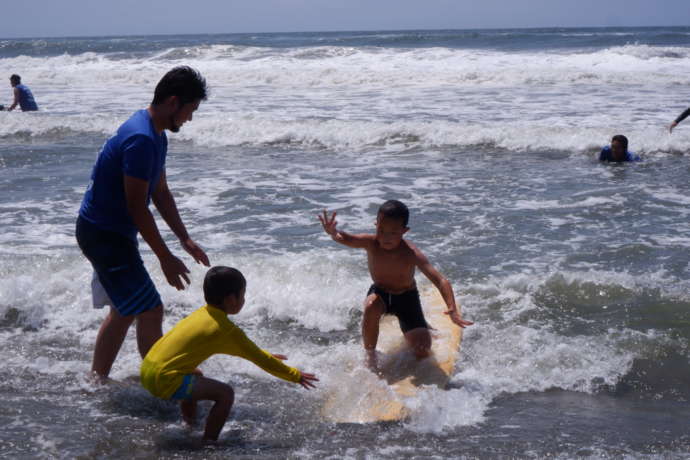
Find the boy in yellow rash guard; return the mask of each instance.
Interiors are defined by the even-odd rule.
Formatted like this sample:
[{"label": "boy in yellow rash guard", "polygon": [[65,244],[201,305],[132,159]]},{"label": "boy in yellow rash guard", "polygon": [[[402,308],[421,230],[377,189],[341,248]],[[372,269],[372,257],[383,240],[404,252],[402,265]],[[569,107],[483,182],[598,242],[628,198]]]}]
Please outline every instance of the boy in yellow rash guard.
[{"label": "boy in yellow rash guard", "polygon": [[180,400],[184,420],[191,424],[195,416],[197,400],[211,400],[216,401],[208,415],[203,440],[216,440],[224,425],[234,400],[234,391],[230,385],[202,376],[196,367],[214,354],[222,353],[241,357],[249,360],[276,377],[299,384],[307,389],[314,387],[313,381],[319,381],[313,374],[303,373],[280,362],[287,357],[280,355],[273,355],[259,348],[234,324],[227,318],[227,314],[237,314],[243,308],[246,282],[242,273],[233,268],[217,266],[207,272],[204,282],[204,294],[207,304],[182,320],[154,344],[145,357],[141,367],[141,384],[155,396],[165,399]]}]

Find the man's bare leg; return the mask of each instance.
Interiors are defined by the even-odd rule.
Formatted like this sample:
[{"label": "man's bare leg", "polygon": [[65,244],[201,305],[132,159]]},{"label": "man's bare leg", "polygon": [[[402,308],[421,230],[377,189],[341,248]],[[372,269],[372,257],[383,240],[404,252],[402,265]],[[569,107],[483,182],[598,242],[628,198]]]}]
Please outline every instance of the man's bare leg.
[{"label": "man's bare leg", "polygon": [[146,311],[136,316],[137,320],[137,339],[138,349],[141,356],[143,358],[157,340],[162,337],[162,325],[164,309],[162,303],[154,308]]},{"label": "man's bare leg", "polygon": [[134,320],[135,316],[121,316],[115,309],[111,307],[110,311],[104,320],[99,330],[94,348],[94,352],[92,364],[92,373],[101,379],[107,379],[127,333],[128,329]]}]

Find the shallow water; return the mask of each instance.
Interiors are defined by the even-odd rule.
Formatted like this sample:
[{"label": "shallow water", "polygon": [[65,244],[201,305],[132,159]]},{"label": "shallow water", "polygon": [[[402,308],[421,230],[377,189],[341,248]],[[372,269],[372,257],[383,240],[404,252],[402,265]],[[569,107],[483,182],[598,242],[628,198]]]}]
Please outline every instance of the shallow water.
[{"label": "shallow water", "polygon": [[[261,35],[248,45],[245,35],[68,40],[39,49],[38,41],[0,41],[0,63],[21,73],[43,109],[38,114],[0,113],[0,336],[5,364],[0,370],[0,451],[11,458],[48,457],[280,458],[507,457],[687,458],[690,447],[690,315],[688,247],[690,129],[683,124],[669,137],[665,126],[686,107],[690,65],[689,28],[615,30],[579,29],[545,31],[528,38],[529,32],[504,31],[512,40],[478,30],[479,44],[470,35],[421,33],[415,43],[406,32],[398,42],[385,34]],[[103,311],[90,308],[89,269],[73,238],[74,219],[99,146],[131,112],[146,105],[159,75],[178,62],[194,65],[208,78],[212,95],[180,133],[171,135],[167,177],[191,234],[208,252],[212,263],[236,266],[248,277],[247,307],[236,320],[261,347],[289,355],[289,363],[320,375],[319,389],[308,393],[279,381],[237,358],[215,356],[201,367],[206,374],[233,384],[238,400],[218,446],[200,449],[179,422],[175,406],[151,397],[135,383],[140,359],[130,333],[112,374],[128,385],[95,389],[85,378]],[[325,421],[320,410],[330,391],[357,392],[362,385],[382,384],[361,366],[342,366],[359,358],[360,306],[369,284],[364,254],[336,246],[321,230],[315,215],[323,208],[337,210],[344,230],[371,232],[377,206],[389,197],[403,200],[411,207],[410,237],[452,282],[467,317],[477,324],[466,330],[456,372],[447,391],[427,387],[409,402],[411,418],[401,423],[337,425]],[[166,285],[154,256],[142,245],[144,259],[166,303],[165,331],[201,304],[203,269],[184,256],[192,272],[192,287],[181,293]],[[604,166],[596,161],[597,150],[618,130],[627,134],[643,163]],[[168,231],[164,235],[176,253],[183,254]]]}]

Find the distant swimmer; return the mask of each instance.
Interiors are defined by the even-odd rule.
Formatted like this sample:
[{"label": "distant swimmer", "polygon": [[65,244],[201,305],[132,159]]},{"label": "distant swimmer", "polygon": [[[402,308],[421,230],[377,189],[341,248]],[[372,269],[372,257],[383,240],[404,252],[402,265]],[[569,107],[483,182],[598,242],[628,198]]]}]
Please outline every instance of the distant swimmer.
[{"label": "distant swimmer", "polygon": [[18,104],[22,111],[37,111],[38,107],[31,91],[27,86],[21,84],[21,77],[14,73],[10,78],[11,87],[13,87],[14,99],[13,103],[6,109],[11,112]]},{"label": "distant swimmer", "polygon": [[633,152],[628,150],[628,139],[623,135],[614,135],[611,141],[611,145],[603,148],[600,153],[599,158],[600,161],[617,162],[632,162],[641,161],[641,158]]},{"label": "distant swimmer", "polygon": [[682,121],[689,116],[690,116],[690,108],[688,108],[675,119],[671,124],[668,131],[672,133],[673,129]]}]

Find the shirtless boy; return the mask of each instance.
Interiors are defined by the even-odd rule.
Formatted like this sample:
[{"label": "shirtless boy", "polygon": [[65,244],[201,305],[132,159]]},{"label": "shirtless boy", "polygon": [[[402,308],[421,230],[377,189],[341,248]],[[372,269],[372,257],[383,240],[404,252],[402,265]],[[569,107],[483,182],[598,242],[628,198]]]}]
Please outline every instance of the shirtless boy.
[{"label": "shirtless boy", "polygon": [[337,229],[336,212],[329,217],[325,209],[319,219],[325,231],[335,241],[349,247],[366,249],[369,269],[373,282],[365,298],[362,325],[363,344],[367,355],[367,362],[370,367],[376,368],[376,347],[378,339],[380,318],[385,314],[392,314],[397,317],[406,341],[419,359],[429,356],[431,344],[431,337],[429,327],[424,318],[414,276],[416,267],[436,286],[445,301],[447,309],[445,312],[455,324],[463,328],[474,323],[462,319],[457,309],[451,284],[431,264],[425,255],[410,241],[403,239],[403,235],[408,231],[409,210],[402,202],[395,200],[388,200],[379,208],[376,221],[376,234],[349,234]]}]

